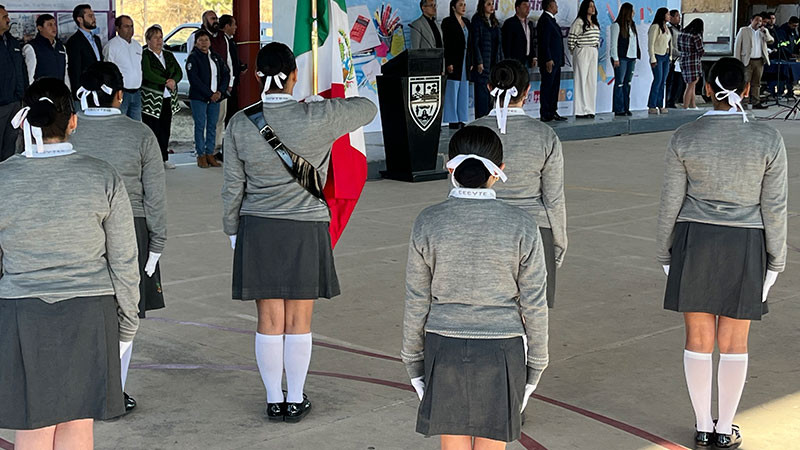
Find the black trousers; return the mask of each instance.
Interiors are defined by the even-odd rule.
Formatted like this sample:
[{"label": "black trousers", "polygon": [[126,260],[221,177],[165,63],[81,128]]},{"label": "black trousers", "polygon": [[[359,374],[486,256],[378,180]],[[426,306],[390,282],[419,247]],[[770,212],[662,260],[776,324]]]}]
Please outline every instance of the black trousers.
[{"label": "black trousers", "polygon": [[16,102],[9,104],[0,106],[0,163],[16,153],[16,143],[19,130],[14,128],[11,124],[13,118],[21,108],[20,102]]},{"label": "black trousers", "polygon": [[145,114],[142,115],[142,120],[154,133],[158,141],[162,156],[163,161],[168,161],[168,148],[171,131],[172,114],[171,107],[171,98],[165,98],[164,97],[159,119]]},{"label": "black trousers", "polygon": [[541,80],[540,95],[540,117],[545,120],[554,118],[557,111],[558,98],[560,90],[560,83],[561,67],[554,67],[552,72],[548,73],[544,67],[540,67]]},{"label": "black trousers", "polygon": [[667,85],[666,104],[668,108],[675,108],[678,102],[682,103],[683,96],[686,86],[681,73],[675,71],[675,64],[673,61],[670,65],[669,73],[667,79]]}]

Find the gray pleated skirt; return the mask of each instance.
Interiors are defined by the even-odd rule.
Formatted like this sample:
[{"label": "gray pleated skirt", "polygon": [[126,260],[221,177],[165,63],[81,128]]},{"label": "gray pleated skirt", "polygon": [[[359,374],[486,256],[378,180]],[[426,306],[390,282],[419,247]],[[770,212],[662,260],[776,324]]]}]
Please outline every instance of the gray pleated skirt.
[{"label": "gray pleated skirt", "polygon": [[36,298],[20,299],[0,299],[0,428],[23,430],[36,429],[74,420],[90,418],[104,420],[121,415],[125,412],[120,374],[119,339],[116,301],[113,296],[81,297],[50,304]]},{"label": "gray pleated skirt", "polygon": [[762,302],[762,290],[767,267],[767,260],[764,230],[758,229],[732,227],[690,222],[678,222],[675,227],[675,233],[671,254],[671,260],[664,301],[664,309],[682,312],[701,312],[738,319],[758,320],[769,311],[767,302]]},{"label": "gray pleated skirt", "polygon": [[164,308],[165,306],[161,283],[160,263],[157,263],[155,272],[150,278],[144,271],[148,259],[150,250],[149,245],[150,237],[145,218],[141,217],[134,217],[135,232],[137,240],[138,252],[138,262],[140,274],[140,280],[139,289],[140,293],[139,310],[139,318],[145,318],[146,311],[154,310]]},{"label": "gray pleated skirt", "polygon": [[233,269],[232,298],[240,300],[273,299],[302,299],[333,298],[341,293],[335,268],[328,223],[266,218],[241,215],[234,254]]},{"label": "gray pleated skirt", "polygon": [[547,304],[549,308],[554,308],[556,285],[556,274],[555,251],[553,235],[551,228],[540,228],[539,229],[543,244],[544,253],[547,272],[547,279],[546,294]]},{"label": "gray pleated skirt", "polygon": [[506,339],[469,339],[451,338],[428,332],[425,337],[424,360],[426,389],[418,411],[416,431],[427,436],[438,435],[467,435],[509,442],[519,439],[521,432],[521,416],[520,409],[526,381],[526,357],[522,337]]}]

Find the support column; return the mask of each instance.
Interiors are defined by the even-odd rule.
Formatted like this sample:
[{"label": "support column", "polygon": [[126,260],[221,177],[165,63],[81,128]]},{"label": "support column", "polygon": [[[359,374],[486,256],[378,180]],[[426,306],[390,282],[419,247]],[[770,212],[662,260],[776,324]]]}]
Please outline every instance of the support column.
[{"label": "support column", "polygon": [[259,0],[233,0],[233,15],[238,27],[234,39],[238,43],[239,59],[248,66],[247,72],[242,75],[239,87],[239,106],[242,108],[257,101],[260,96],[260,87],[254,74],[257,70],[256,65],[256,57],[260,47],[260,5]]}]

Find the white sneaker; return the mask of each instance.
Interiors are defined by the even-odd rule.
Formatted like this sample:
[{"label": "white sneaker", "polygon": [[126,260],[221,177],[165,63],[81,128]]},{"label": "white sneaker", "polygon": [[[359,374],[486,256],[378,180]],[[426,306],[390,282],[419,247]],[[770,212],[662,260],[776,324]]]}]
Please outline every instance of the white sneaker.
[{"label": "white sneaker", "polygon": [[169,161],[165,161],[164,164],[164,168],[167,169],[176,169],[176,165],[173,163]]}]

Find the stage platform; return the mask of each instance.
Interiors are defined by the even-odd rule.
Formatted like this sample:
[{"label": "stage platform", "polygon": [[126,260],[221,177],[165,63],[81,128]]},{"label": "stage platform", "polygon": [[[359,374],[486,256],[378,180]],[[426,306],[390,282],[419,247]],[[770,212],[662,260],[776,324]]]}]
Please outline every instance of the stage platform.
[{"label": "stage platform", "polygon": [[[548,123],[556,132],[562,141],[570,141],[614,137],[614,136],[671,131],[676,129],[684,124],[695,120],[707,110],[703,109],[699,111],[691,111],[670,109],[669,113],[661,115],[651,115],[646,111],[634,111],[632,117],[617,117],[612,113],[599,114],[595,119],[576,119],[572,116],[565,122],[552,122]],[[380,171],[386,170],[382,134],[378,132],[365,133],[366,137],[369,179],[380,179]],[[443,168],[446,160],[447,147],[450,137],[455,133],[444,125],[441,134],[439,147],[440,163]]]}]

